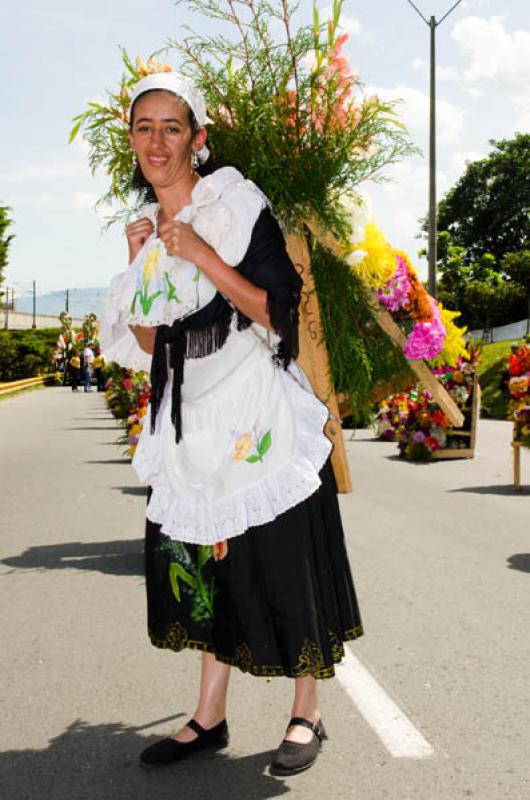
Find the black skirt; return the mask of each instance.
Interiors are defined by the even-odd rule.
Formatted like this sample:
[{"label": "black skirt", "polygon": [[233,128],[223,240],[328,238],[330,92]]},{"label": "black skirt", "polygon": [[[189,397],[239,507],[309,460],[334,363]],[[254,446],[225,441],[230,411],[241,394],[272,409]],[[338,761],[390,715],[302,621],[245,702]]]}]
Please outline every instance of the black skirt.
[{"label": "black skirt", "polygon": [[333,472],[329,459],[320,473],[322,485],[310,498],[285,512],[270,523],[255,527],[228,541],[228,554],[222,561],[214,562],[211,547],[177,542],[160,533],[160,526],[147,520],[145,559],[149,636],[154,646],[178,651],[189,648],[210,652],[220,661],[257,676],[275,676],[328,678],[334,676],[334,666],[344,655],[343,642],[359,637],[363,631],[345,546]]}]

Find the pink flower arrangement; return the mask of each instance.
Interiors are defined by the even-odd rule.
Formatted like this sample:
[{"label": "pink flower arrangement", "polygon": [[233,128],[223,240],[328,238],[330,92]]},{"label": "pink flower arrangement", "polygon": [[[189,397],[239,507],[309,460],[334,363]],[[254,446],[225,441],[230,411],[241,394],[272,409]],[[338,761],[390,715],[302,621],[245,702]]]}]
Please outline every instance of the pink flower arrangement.
[{"label": "pink flower arrangement", "polygon": [[409,295],[411,287],[408,266],[406,262],[400,255],[396,255],[396,262],[397,266],[393,275],[387,282],[384,288],[378,291],[378,298],[382,305],[390,312],[396,312],[403,308],[409,304]]},{"label": "pink flower arrangement", "polygon": [[446,336],[446,331],[442,323],[438,305],[434,299],[430,297],[430,303],[433,315],[432,320],[428,322],[417,322],[408,336],[404,350],[404,355],[409,359],[416,360],[425,359],[430,360],[435,358],[442,350]]}]

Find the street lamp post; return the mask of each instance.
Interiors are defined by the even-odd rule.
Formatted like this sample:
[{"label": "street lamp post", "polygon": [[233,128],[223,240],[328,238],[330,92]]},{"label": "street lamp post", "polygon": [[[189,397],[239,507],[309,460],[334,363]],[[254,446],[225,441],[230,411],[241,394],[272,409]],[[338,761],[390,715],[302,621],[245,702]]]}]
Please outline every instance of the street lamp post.
[{"label": "street lamp post", "polygon": [[406,0],[430,28],[430,115],[429,138],[429,181],[428,248],[428,291],[434,298],[436,294],[437,233],[436,209],[437,204],[436,189],[436,30],[443,22],[463,0],[457,0],[438,22],[433,15],[428,20],[412,0]]},{"label": "street lamp post", "polygon": [[37,281],[33,280],[32,291],[32,329],[36,329],[36,282]]}]

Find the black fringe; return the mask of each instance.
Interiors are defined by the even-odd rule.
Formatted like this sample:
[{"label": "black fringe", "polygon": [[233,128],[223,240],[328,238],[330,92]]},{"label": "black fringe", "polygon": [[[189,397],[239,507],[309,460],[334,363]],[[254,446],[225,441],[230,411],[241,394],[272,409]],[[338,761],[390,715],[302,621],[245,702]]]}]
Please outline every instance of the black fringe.
[{"label": "black fringe", "polygon": [[182,439],[181,392],[184,376],[184,362],[186,358],[201,358],[212,354],[222,348],[228,338],[232,317],[232,311],[229,307],[221,318],[209,325],[198,328],[191,328],[193,317],[176,321],[172,326],[162,325],[157,330],[151,367],[151,433],[154,434],[156,427],[156,420],[168,378],[168,362],[173,374],[171,398],[171,419],[175,428],[177,444]]},{"label": "black fringe", "polygon": [[300,293],[300,286],[297,282],[288,289],[267,292],[267,310],[273,328],[280,337],[280,342],[272,359],[276,365],[287,369],[290,362],[298,356],[299,344],[298,330]]}]

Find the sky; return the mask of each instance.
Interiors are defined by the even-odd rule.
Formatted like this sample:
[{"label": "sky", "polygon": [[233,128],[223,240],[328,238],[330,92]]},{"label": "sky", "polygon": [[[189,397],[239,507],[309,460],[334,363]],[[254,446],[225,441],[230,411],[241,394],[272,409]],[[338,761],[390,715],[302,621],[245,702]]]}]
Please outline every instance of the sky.
[{"label": "sky", "polygon": [[[86,144],[78,139],[72,146],[67,143],[72,117],[84,109],[88,100],[103,96],[105,88],[115,88],[122,72],[119,45],[131,54],[145,56],[161,47],[168,37],[179,38],[183,22],[212,33],[215,23],[192,14],[183,5],[175,6],[171,0],[27,0],[14,10],[12,4],[2,4],[0,12],[2,87],[2,116],[0,154],[0,202],[11,207],[16,237],[11,248],[6,284],[22,295],[35,279],[38,293],[76,287],[104,286],[126,266],[126,243],[120,227],[104,233],[103,214],[93,209],[107,182],[102,174],[93,178],[88,167]],[[467,161],[483,157],[491,150],[489,139],[509,138],[530,128],[530,4],[527,0],[464,0],[437,30],[438,81],[437,85],[438,195],[440,199],[463,172]],[[427,267],[418,257],[420,218],[426,214],[428,201],[429,29],[406,0],[345,0],[341,25],[350,37],[345,49],[368,94],[376,93],[386,99],[400,99],[399,112],[422,156],[409,157],[383,174],[390,180],[381,185],[366,183],[359,188],[370,200],[375,219],[392,245],[409,253],[423,276]],[[454,0],[414,0],[424,15],[441,19]],[[312,0],[301,0],[300,19],[311,14]],[[319,0],[324,13],[329,0]]]}]

